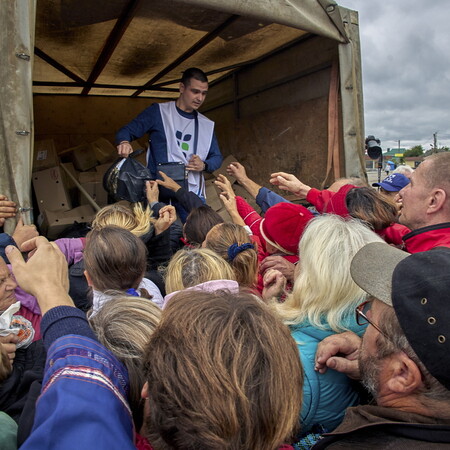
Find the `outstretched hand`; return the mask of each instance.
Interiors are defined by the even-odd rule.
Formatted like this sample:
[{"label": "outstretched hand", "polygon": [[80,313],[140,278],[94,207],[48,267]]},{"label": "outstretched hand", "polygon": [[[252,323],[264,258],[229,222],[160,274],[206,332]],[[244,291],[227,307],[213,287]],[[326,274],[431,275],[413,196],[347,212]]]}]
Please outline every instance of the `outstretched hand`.
[{"label": "outstretched hand", "polygon": [[159,171],[160,176],[163,178],[162,180],[158,179],[156,181],[157,184],[175,192],[177,192],[181,187],[181,185],[179,184],[174,180],[163,172]]},{"label": "outstretched hand", "polygon": [[175,207],[171,205],[166,205],[159,210],[159,218],[156,220],[154,225],[155,229],[155,235],[158,235],[169,228],[176,220],[177,218]]},{"label": "outstretched hand", "polygon": [[221,174],[220,175],[219,174],[214,182],[214,183],[220,190],[230,198],[234,198],[235,194],[231,184],[227,177]]},{"label": "outstretched hand", "polygon": [[272,174],[271,173],[270,183],[279,187],[280,189],[289,191],[301,199],[307,198],[306,197],[311,188],[311,187],[303,183],[296,177],[294,175],[283,172],[277,172]]},{"label": "outstretched hand", "polygon": [[74,306],[73,302],[67,293],[69,287],[68,272],[68,268],[66,259],[56,244],[49,242],[46,238],[39,236],[22,244],[21,250],[24,251],[34,250],[32,256],[25,262],[19,249],[13,246],[7,246],[5,251],[12,266],[12,271],[20,287],[37,298],[42,314],[54,307],[62,305],[70,306]]},{"label": "outstretched hand", "polygon": [[228,174],[236,178],[236,179],[240,184],[244,180],[248,178],[246,172],[246,170],[244,166],[238,162],[233,162],[228,165],[226,169],[227,173]]},{"label": "outstretched hand", "polygon": [[159,201],[159,188],[157,182],[153,180],[150,180],[145,182],[145,186],[146,196],[148,203],[151,204]]},{"label": "outstretched hand", "polygon": [[245,226],[245,222],[241,217],[238,211],[235,193],[229,180],[225,175],[219,174],[214,183],[221,191],[219,197],[224,206],[226,210],[229,214],[232,220],[232,222],[238,225]]},{"label": "outstretched hand", "polygon": [[226,210],[231,213],[231,211],[237,211],[236,202],[235,197],[236,197],[230,182],[223,174],[219,174],[214,182],[214,183],[221,191],[219,195],[220,199],[224,205]]}]

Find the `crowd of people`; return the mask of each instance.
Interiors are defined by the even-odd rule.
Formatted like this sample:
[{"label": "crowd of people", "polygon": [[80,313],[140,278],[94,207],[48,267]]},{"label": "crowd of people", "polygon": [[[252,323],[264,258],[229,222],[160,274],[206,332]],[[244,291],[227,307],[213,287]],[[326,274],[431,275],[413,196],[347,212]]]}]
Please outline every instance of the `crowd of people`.
[{"label": "crowd of people", "polygon": [[[118,154],[126,158],[132,151],[131,141],[147,133],[151,136],[148,165],[154,180],[145,182],[146,202],[129,205],[121,202],[108,205],[98,212],[86,236],[49,241],[32,225],[24,225],[14,203],[0,195],[0,227],[7,219],[18,219],[13,235],[0,234],[0,449],[153,449],[270,450],[382,448],[450,448],[450,311],[446,306],[450,283],[450,152],[428,156],[414,171],[403,166],[372,187],[360,178],[339,179],[323,191],[309,186],[290,173],[272,172],[269,183],[299,199],[294,203],[251,179],[242,163],[232,162],[226,169],[258,204],[260,212],[236,194],[228,178],[222,174],[214,180],[230,220],[226,220],[209,206],[205,194],[203,172],[213,172],[222,162],[212,121],[197,112],[207,94],[207,76],[196,67],[186,70],[180,84],[180,97],[174,102],[152,105],[117,133]],[[184,176],[176,181],[166,171],[181,164]]]},{"label": "crowd of people", "polygon": [[[181,224],[175,207],[160,202],[159,185],[177,192],[178,198],[191,197],[186,186],[173,187],[174,181],[163,173],[160,180],[147,182],[147,204],[111,204],[99,211],[86,237],[58,239],[50,243],[35,227],[18,220],[13,235],[1,234],[0,293],[2,332],[0,339],[0,448],[240,449],[405,448],[450,448],[450,309],[446,307],[450,281],[450,152],[428,156],[409,177],[395,172],[372,188],[359,179],[342,179],[323,191],[309,187],[292,174],[273,172],[269,182],[303,200],[303,204],[291,203],[275,192],[250,180],[243,165],[234,162],[226,168],[261,206],[261,215],[235,193],[226,176],[215,179],[231,221],[225,221],[201,199],[182,204],[188,215]],[[15,205],[3,196],[0,201],[1,222],[17,215]]]}]

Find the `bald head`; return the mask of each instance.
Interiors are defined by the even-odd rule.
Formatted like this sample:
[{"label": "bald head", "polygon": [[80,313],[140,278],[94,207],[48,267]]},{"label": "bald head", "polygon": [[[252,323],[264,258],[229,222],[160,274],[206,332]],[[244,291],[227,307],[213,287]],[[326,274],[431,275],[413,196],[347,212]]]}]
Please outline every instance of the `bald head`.
[{"label": "bald head", "polygon": [[450,153],[445,152],[432,155],[424,160],[411,176],[411,183],[404,187],[399,193],[399,197],[402,203],[400,212],[399,221],[413,230],[427,226],[450,222]]},{"label": "bald head", "polygon": [[431,188],[440,188],[445,190],[448,195],[450,195],[450,152],[443,152],[434,154],[426,158],[419,168],[423,167],[425,171],[428,181],[428,186]]}]

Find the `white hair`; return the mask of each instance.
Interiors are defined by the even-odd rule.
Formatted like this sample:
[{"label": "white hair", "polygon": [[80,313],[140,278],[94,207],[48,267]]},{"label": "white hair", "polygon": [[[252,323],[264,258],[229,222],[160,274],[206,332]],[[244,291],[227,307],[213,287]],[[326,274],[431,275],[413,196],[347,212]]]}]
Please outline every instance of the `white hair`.
[{"label": "white hair", "polygon": [[415,170],[411,167],[407,165],[400,165],[396,167],[396,169],[391,173],[399,173],[404,175],[409,178],[414,171]]},{"label": "white hair", "polygon": [[350,266],[352,259],[359,249],[371,242],[383,241],[380,237],[360,221],[352,218],[345,218],[332,214],[327,214],[313,219],[306,228],[299,243],[300,259],[300,273],[295,281],[292,293],[288,295],[285,302],[275,306],[282,319],[288,324],[298,324],[306,321],[318,328],[325,328],[327,324],[335,332],[346,331],[345,320],[354,308],[365,299],[366,293],[353,282],[350,273]]}]

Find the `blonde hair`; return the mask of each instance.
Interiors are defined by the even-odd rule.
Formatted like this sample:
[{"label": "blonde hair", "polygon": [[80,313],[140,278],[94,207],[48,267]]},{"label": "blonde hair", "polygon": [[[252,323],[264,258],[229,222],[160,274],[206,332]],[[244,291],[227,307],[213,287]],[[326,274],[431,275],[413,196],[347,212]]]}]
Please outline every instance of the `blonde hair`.
[{"label": "blonde hair", "polygon": [[151,227],[156,220],[152,217],[152,211],[148,206],[144,209],[141,203],[135,203],[132,208],[117,203],[115,204],[107,205],[97,213],[92,224],[92,229],[100,229],[106,226],[116,226],[127,230],[139,237],[149,232]]},{"label": "blonde hair", "polygon": [[197,248],[193,249],[185,248],[178,251],[172,258],[167,268],[165,279],[165,285],[167,294],[178,291],[212,280],[237,280],[232,268],[226,261],[213,251],[205,248]]},{"label": "blonde hair", "polygon": [[380,237],[357,219],[345,218],[332,214],[326,214],[313,219],[308,225],[299,243],[300,259],[300,272],[294,284],[293,290],[287,297],[284,303],[274,305],[284,322],[288,324],[298,324],[306,321],[315,327],[324,329],[327,324],[334,332],[341,332],[347,330],[344,323],[346,318],[365,297],[365,292],[355,284],[350,275],[350,265],[353,257],[361,247],[371,242],[383,241]]},{"label": "blonde hair", "polygon": [[241,286],[252,287],[256,284],[258,269],[258,256],[255,248],[249,248],[240,252],[232,259],[229,258],[228,250],[233,243],[239,246],[243,244],[252,244],[252,241],[243,227],[229,222],[215,225],[207,234],[204,242],[205,248],[209,248],[218,254],[230,264],[236,276],[236,280]]},{"label": "blonde hair", "polygon": [[100,343],[112,352],[128,369],[130,384],[130,403],[136,428],[139,429],[143,420],[143,405],[141,399],[141,391],[145,381],[143,365],[143,359],[150,337],[160,321],[161,311],[158,306],[148,300],[140,298],[121,295],[105,303],[96,314],[89,318],[89,322]]}]

